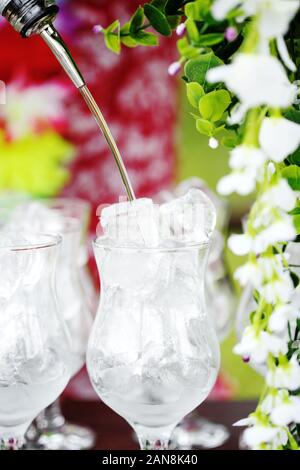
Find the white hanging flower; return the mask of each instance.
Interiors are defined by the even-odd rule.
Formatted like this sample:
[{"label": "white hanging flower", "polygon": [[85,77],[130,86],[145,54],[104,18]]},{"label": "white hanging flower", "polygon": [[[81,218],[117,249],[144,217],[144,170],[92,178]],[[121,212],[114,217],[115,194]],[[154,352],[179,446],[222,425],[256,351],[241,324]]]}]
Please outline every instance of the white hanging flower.
[{"label": "white hanging flower", "polygon": [[228,239],[228,245],[231,251],[235,254],[239,256],[243,256],[250,253],[252,251],[254,251],[255,242],[255,238],[250,236],[249,234],[232,234]]},{"label": "white hanging flower", "polygon": [[300,367],[298,359],[296,354],[294,354],[288,363],[279,365],[273,370],[269,370],[266,377],[266,381],[269,386],[276,388],[284,388],[292,391],[300,388]]},{"label": "white hanging flower", "polygon": [[281,162],[298,148],[300,144],[300,125],[285,118],[265,118],[262,123],[259,138],[260,144],[263,150],[268,156],[271,159],[277,162]]},{"label": "white hanging flower", "polygon": [[271,354],[277,357],[280,353],[285,355],[288,351],[286,342],[280,338],[265,331],[261,331],[254,328],[252,324],[245,329],[242,339],[233,349],[235,353],[244,357],[250,358],[254,363],[260,364],[265,363],[270,352]]},{"label": "white hanging flower", "polygon": [[259,177],[259,171],[263,166],[268,157],[264,154],[260,149],[246,145],[240,145],[231,151],[229,162],[230,169],[235,170],[230,174],[225,176],[219,181],[217,189],[220,194],[226,195],[235,192],[242,195],[246,195],[250,193],[255,189],[256,181]]},{"label": "white hanging flower", "polygon": [[247,418],[242,420],[241,420],[234,424],[234,426],[249,426],[249,428],[244,431],[243,435],[243,439],[245,443],[249,448],[254,449],[258,449],[264,444],[272,444],[278,447],[281,445],[286,445],[288,439],[286,430],[274,426],[270,424],[267,416],[263,416],[260,418],[252,415]]},{"label": "white hanging flower", "polygon": [[233,61],[230,65],[221,66],[210,69],[207,74],[207,80],[212,83],[221,82],[225,82],[226,86],[238,97],[241,103],[231,115],[230,122],[233,124],[239,123],[243,118],[249,109],[265,105],[272,107],[286,108],[293,104],[297,91],[296,85],[291,84],[283,66],[276,57],[263,55],[241,53],[236,55]]},{"label": "white hanging flower", "polygon": [[289,304],[280,304],[276,306],[269,320],[268,326],[270,330],[276,333],[281,333],[286,330],[289,321],[291,322],[300,317],[300,313],[299,308],[294,302]]},{"label": "white hanging flower", "polygon": [[235,192],[243,196],[247,195],[254,191],[256,186],[256,171],[252,169],[245,170],[235,171],[227,175],[220,179],[217,185],[217,190],[220,195],[226,196]]},{"label": "white hanging flower", "polygon": [[300,397],[287,395],[277,402],[275,407],[272,409],[270,417],[271,421],[276,425],[280,426],[284,426],[288,425],[293,422],[300,423]]},{"label": "white hanging flower", "polygon": [[263,278],[261,268],[260,270],[259,263],[255,260],[251,260],[246,263],[237,269],[234,274],[234,278],[238,281],[241,286],[245,286],[249,284],[255,287],[260,286]]},{"label": "white hanging flower", "polygon": [[268,227],[263,230],[257,235],[255,240],[254,251],[258,253],[264,252],[268,246],[271,246],[279,242],[283,242],[292,241],[296,238],[297,234],[296,228],[295,228],[292,217],[287,214],[282,212],[278,218],[272,223]]},{"label": "white hanging flower", "polygon": [[271,304],[275,304],[279,302],[288,302],[291,300],[294,290],[293,283],[288,273],[284,272],[282,274],[269,281],[262,286],[258,287],[260,294],[264,297],[267,302]]},{"label": "white hanging flower", "polygon": [[[286,179],[281,178],[276,184],[271,186],[270,189],[264,192],[260,200],[264,204],[270,207],[277,207],[287,212],[291,211],[295,207],[297,200],[296,194],[289,185]],[[300,131],[300,125],[299,128]]]}]

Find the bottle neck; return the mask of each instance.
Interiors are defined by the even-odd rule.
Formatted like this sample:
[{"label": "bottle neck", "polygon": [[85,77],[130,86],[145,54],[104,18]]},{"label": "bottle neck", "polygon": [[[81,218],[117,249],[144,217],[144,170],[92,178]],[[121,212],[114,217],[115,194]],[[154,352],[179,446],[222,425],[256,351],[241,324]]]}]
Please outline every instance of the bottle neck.
[{"label": "bottle neck", "polygon": [[[13,27],[18,32],[24,37],[28,37],[39,32],[48,24],[54,20],[59,10],[58,6],[55,4],[54,0],[10,0],[4,7],[2,14]],[[6,0],[2,0],[2,2]]]}]

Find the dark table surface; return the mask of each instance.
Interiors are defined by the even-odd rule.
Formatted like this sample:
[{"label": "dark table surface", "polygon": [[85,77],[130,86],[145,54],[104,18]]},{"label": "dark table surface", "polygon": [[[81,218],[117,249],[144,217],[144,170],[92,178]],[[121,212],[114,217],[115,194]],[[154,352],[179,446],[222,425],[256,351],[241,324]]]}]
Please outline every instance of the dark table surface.
[{"label": "dark table surface", "polygon": [[[125,420],[121,418],[100,401],[94,402],[81,402],[68,400],[63,403],[63,410],[67,419],[78,424],[86,425],[93,429],[97,435],[97,440],[95,449],[102,450],[134,450],[138,449],[138,444],[134,441],[132,430]],[[231,436],[223,446],[218,448],[218,450],[238,450],[241,429],[231,425],[235,422],[245,417],[256,408],[254,401],[228,402],[223,402],[207,401],[198,410],[199,416],[202,416],[217,423],[221,423],[228,427]]]}]

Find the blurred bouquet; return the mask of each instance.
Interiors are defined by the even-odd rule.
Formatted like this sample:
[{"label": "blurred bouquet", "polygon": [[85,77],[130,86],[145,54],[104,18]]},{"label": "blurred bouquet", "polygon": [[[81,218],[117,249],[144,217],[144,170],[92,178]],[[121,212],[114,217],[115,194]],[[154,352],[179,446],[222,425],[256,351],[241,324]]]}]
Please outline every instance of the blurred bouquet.
[{"label": "blurred bouquet", "polygon": [[[19,62],[19,55],[15,61],[11,57],[9,63],[2,61],[1,76],[5,81],[6,89],[6,103],[0,105],[0,190],[14,190],[39,196],[53,196],[61,190],[69,179],[69,173],[65,165],[74,157],[74,147],[64,136],[67,130],[65,105],[69,92],[64,82],[53,79],[51,71],[52,61],[44,70],[42,59],[40,75],[35,67],[30,76],[25,64],[26,54]],[[11,33],[2,26],[0,35],[9,39]],[[42,56],[36,48],[32,50],[33,55]],[[53,78],[57,70],[53,68]]]}]

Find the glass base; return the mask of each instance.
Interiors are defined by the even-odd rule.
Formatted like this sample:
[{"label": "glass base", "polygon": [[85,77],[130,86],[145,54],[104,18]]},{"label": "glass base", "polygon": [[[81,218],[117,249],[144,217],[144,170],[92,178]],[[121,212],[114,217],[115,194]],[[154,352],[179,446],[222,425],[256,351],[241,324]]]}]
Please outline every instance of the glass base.
[{"label": "glass base", "polygon": [[227,441],[230,435],[229,430],[224,425],[211,422],[203,418],[193,415],[188,417],[181,423],[177,426],[172,435],[170,449],[188,450],[193,448],[206,449],[211,449],[219,447]]},{"label": "glass base", "polygon": [[96,440],[96,436],[94,432],[88,428],[82,426],[66,423],[64,425],[57,429],[39,431],[34,425],[31,426],[26,435],[26,442],[23,449],[30,450],[87,450],[94,447]]},{"label": "glass base", "polygon": [[24,438],[22,437],[14,437],[10,438],[0,438],[0,450],[17,450],[21,449],[24,441]]},{"label": "glass base", "polygon": [[88,428],[82,426],[66,423],[59,429],[48,432],[43,432],[39,438],[38,443],[40,445],[46,450],[87,450],[92,448],[95,444],[96,440],[96,436],[94,432]]}]

